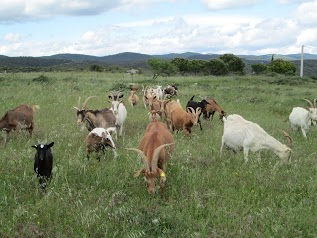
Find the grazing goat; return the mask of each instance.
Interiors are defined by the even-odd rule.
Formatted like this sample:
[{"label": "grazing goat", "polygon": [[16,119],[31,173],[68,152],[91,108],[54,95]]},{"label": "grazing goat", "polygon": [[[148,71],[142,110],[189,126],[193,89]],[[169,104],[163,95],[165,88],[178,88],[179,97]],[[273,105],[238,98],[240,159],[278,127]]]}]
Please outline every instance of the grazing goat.
[{"label": "grazing goat", "polygon": [[106,128],[104,129],[111,127],[115,127],[116,123],[116,118],[112,111],[106,108],[97,110],[91,110],[87,109],[86,105],[88,101],[92,98],[97,97],[95,96],[89,96],[84,102],[82,106],[80,104],[80,96],[79,98],[77,107],[72,107],[76,109],[77,119],[77,125],[81,127],[85,124],[88,131],[92,131],[94,128],[99,127]]},{"label": "grazing goat", "polygon": [[[132,150],[137,152],[141,157],[144,164],[144,167],[135,174],[136,177],[143,173],[147,181],[148,185],[147,191],[152,195],[155,191],[155,181],[158,176],[160,176],[161,183],[160,187],[163,194],[164,191],[166,178],[166,163],[169,158],[169,154],[174,151],[174,140],[172,135],[165,124],[161,122],[153,122],[148,125],[144,134],[141,140],[140,140],[138,149],[134,148],[127,148],[128,150]],[[169,153],[166,151],[165,147],[169,146]]]},{"label": "grazing goat", "polygon": [[126,119],[127,115],[127,111],[125,106],[121,100],[119,101],[108,101],[111,103],[111,107],[110,109],[113,113],[115,115],[116,121],[115,125],[118,127],[120,127],[119,136],[122,136],[123,134],[123,129],[124,123]]},{"label": "grazing goat", "polygon": [[[229,115],[227,118],[223,117],[224,123],[224,129],[222,139],[222,143],[220,151],[220,155],[222,154],[222,150],[224,146],[225,146],[231,149],[235,152],[243,148],[244,154],[244,160],[246,164],[248,160],[248,155],[249,151],[254,152],[258,152],[258,157],[260,160],[260,151],[266,149],[273,151],[276,155],[284,161],[290,162],[291,158],[291,149],[274,138],[270,135],[263,129],[257,124],[246,120],[239,115],[235,114],[233,115]],[[284,135],[288,138],[290,148],[292,141],[288,134],[284,131]]]},{"label": "grazing goat", "polygon": [[[104,153],[107,146],[111,147],[113,151],[114,157],[117,157],[116,148],[110,133],[116,130],[116,128],[115,127],[111,127],[106,129],[102,128],[95,128],[87,135],[86,140],[86,156],[88,160],[90,156],[90,153],[94,151],[96,153],[101,151]],[[98,154],[98,159],[100,162],[100,158]]]},{"label": "grazing goat", "polygon": [[41,188],[45,189],[46,187],[47,182],[49,182],[51,178],[52,173],[53,161],[53,156],[51,151],[51,147],[55,144],[53,142],[49,144],[41,144],[30,146],[36,149],[37,151],[34,158],[34,170],[37,175],[38,178],[39,176],[39,181]]},{"label": "grazing goat", "polygon": [[291,112],[289,116],[289,120],[291,124],[292,129],[295,130],[299,128],[301,129],[303,135],[307,140],[307,135],[306,135],[311,124],[317,122],[317,118],[316,99],[314,99],[314,106],[309,100],[305,99],[310,104],[310,108],[304,109],[306,108],[298,107],[294,107]]},{"label": "grazing goat", "polygon": [[180,106],[176,106],[175,108],[171,110],[171,119],[170,117],[171,122],[171,126],[173,131],[183,129],[184,133],[188,136],[190,135],[192,127],[197,124],[199,115],[201,112],[201,108],[197,108],[195,111],[192,107],[188,107],[185,112]]},{"label": "grazing goat", "polygon": [[132,109],[137,105],[139,101],[139,97],[138,96],[136,93],[136,91],[130,91],[130,95],[128,99],[129,102],[132,108]]},{"label": "grazing goat", "polygon": [[219,113],[219,117],[221,121],[223,117],[226,116],[226,112],[220,107],[214,99],[212,99],[205,97],[200,97],[201,99],[205,99],[208,103],[205,109],[202,110],[202,113],[204,114],[204,118],[205,120],[210,118],[211,122],[216,111]]},{"label": "grazing goat", "polygon": [[[186,106],[186,109],[191,107],[192,108],[195,110],[198,108],[201,108],[202,111],[206,110],[206,108],[209,103],[204,99],[203,99],[199,102],[194,101],[194,96],[192,96],[192,97],[188,102]],[[198,116],[198,124],[199,124],[201,131],[202,129],[200,118],[201,113],[201,111]]]},{"label": "grazing goat", "polygon": [[23,129],[29,130],[28,131],[31,138],[32,136],[35,124],[34,121],[34,116],[36,109],[40,109],[38,105],[33,105],[32,107],[25,104],[23,104],[18,107],[12,110],[7,111],[4,116],[0,119],[0,130],[3,130],[7,132],[8,136],[9,132],[14,131],[18,132]]}]

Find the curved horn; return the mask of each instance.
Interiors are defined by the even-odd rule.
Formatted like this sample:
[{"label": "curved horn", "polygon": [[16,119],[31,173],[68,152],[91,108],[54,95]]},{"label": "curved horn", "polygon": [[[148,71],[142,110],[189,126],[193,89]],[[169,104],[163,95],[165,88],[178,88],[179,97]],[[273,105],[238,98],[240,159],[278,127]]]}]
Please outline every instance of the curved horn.
[{"label": "curved horn", "polygon": [[190,111],[190,113],[195,114],[195,110],[191,107],[188,107],[187,110],[189,109]]},{"label": "curved horn", "polygon": [[201,107],[197,107],[196,110],[196,114],[199,114],[201,112],[202,108]]},{"label": "curved horn", "polygon": [[84,102],[82,106],[82,109],[86,109],[86,105],[88,101],[92,98],[96,97],[98,96],[89,96]]},{"label": "curved horn", "polygon": [[144,166],[147,172],[150,172],[149,163],[148,164],[148,159],[144,153],[144,152],[138,149],[134,148],[126,148],[127,150],[131,150],[137,152],[141,157],[144,164]]},{"label": "curved horn", "polygon": [[117,95],[118,98],[122,98],[124,96],[123,92],[119,91]]},{"label": "curved horn", "polygon": [[157,167],[158,160],[159,158],[159,154],[162,148],[166,147],[167,146],[175,144],[173,143],[168,143],[170,144],[165,144],[161,145],[154,150],[151,164],[152,171],[156,171]]},{"label": "curved horn", "polygon": [[303,100],[307,101],[310,105],[312,109],[313,107],[314,109],[314,106],[310,100],[304,98]]},{"label": "curved horn", "polygon": [[81,97],[79,97],[78,100],[78,106],[76,107],[81,108],[80,105]]},{"label": "curved horn", "polygon": [[114,101],[114,95],[112,90],[111,93],[110,91],[108,97],[113,100],[111,101]]},{"label": "curved horn", "polygon": [[287,139],[288,141],[288,145],[291,149],[292,145],[292,141],[293,141],[289,134],[286,132],[282,130],[280,130],[284,135]]}]

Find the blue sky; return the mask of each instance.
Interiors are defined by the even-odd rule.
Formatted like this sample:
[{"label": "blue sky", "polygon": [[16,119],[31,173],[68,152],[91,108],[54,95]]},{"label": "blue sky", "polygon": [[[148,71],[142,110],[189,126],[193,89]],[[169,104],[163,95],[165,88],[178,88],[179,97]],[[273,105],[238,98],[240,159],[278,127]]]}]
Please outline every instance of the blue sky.
[{"label": "blue sky", "polygon": [[125,52],[134,52],[148,54],[156,54],[192,52],[222,54],[226,53],[259,55],[266,54],[285,54],[300,53],[301,45],[305,45],[305,52],[317,54],[317,0],[311,1],[289,0],[155,0],[46,0],[2,0],[0,11],[0,55],[15,56],[42,56],[63,53],[71,53],[101,56],[110,55]]}]

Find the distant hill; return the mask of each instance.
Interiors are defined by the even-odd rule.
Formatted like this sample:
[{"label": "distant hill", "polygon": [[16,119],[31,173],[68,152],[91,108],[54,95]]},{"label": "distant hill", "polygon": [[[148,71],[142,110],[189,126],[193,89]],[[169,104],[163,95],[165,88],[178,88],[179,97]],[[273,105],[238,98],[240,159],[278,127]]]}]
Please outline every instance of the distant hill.
[{"label": "distant hill", "polygon": [[[125,52],[106,56],[95,56],[80,54],[58,54],[49,56],[35,57],[11,57],[0,55],[0,68],[11,67],[42,67],[65,68],[73,66],[76,67],[85,67],[93,64],[112,65],[116,65],[126,67],[144,67],[148,59],[155,58],[167,59],[180,58],[185,58],[191,60],[195,59],[204,60],[208,60],[217,58],[221,55],[215,54],[203,54],[194,52],[176,53],[157,55],[152,55],[129,52]],[[259,63],[269,63],[272,58],[272,54],[265,55],[236,55],[243,59],[247,66],[246,68],[250,69],[252,64]],[[304,71],[309,72],[315,72],[317,67],[317,55],[305,53],[304,56],[305,62],[304,67]],[[283,55],[275,54],[273,59],[282,59],[292,61],[299,67],[300,64],[301,54],[295,54]],[[317,72],[313,74],[317,78]],[[310,67],[306,71],[305,67]]]}]

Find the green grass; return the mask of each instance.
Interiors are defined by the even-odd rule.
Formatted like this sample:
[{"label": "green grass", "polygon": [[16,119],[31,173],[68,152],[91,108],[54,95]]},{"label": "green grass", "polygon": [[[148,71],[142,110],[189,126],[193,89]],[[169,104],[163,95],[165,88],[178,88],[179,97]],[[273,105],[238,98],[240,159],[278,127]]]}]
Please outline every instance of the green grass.
[{"label": "green grass", "polygon": [[[183,77],[161,78],[153,82],[150,76],[134,75],[134,82],[150,85],[175,83],[179,85],[179,99],[184,107],[192,95],[211,96],[229,114],[237,113],[261,126],[270,134],[282,142],[287,143],[278,129],[288,131],[293,139],[293,155],[291,164],[279,164],[279,158],[269,151],[263,152],[261,162],[251,152],[248,164],[243,164],[243,153],[235,154],[226,151],[221,160],[219,156],[223,126],[216,113],[213,122],[202,120],[203,132],[198,126],[194,128],[190,139],[181,132],[174,134],[176,148],[167,166],[167,179],[164,197],[159,194],[152,196],[147,193],[145,181],[142,177],[134,178],[134,172],[143,166],[136,153],[124,149],[137,146],[148,122],[147,111],[141,102],[134,111],[126,102],[128,113],[124,138],[116,141],[119,157],[115,160],[110,149],[100,161],[92,158],[88,161],[85,157],[85,139],[87,131],[80,131],[76,124],[76,113],[72,106],[77,106],[78,97],[98,96],[87,103],[90,108],[109,107],[107,91],[118,88],[126,89],[131,80],[130,75],[94,73],[46,73],[0,74],[0,115],[22,103],[37,104],[41,107],[35,114],[36,127],[34,136],[30,141],[23,131],[20,136],[10,135],[5,145],[2,132],[0,142],[0,237],[176,237],[316,237],[317,159],[316,145],[317,141],[317,131],[314,126],[310,130],[306,141],[300,133],[291,131],[287,118],[293,106],[308,106],[302,98],[315,99],[317,82],[306,78],[276,77]],[[35,152],[31,144],[55,141],[52,149],[54,157],[53,178],[45,194],[41,191],[33,170],[33,159]]]}]

